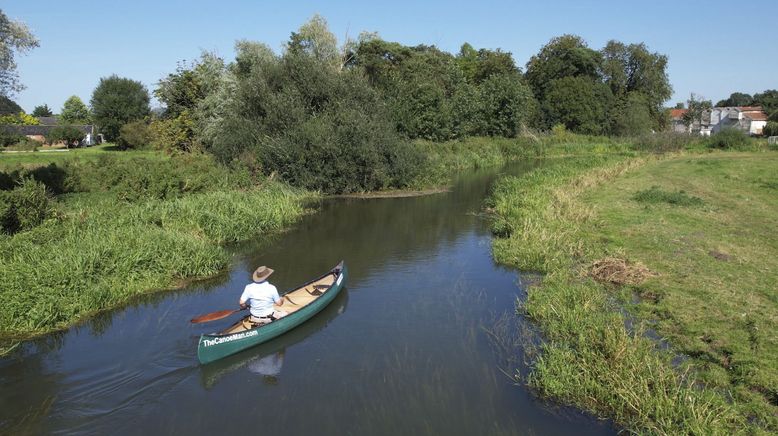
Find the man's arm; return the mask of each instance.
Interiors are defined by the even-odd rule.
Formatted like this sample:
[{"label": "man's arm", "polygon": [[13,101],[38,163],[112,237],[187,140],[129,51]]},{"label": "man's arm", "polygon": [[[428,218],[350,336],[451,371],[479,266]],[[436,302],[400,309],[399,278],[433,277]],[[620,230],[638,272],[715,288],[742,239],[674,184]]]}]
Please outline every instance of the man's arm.
[{"label": "man's arm", "polygon": [[276,289],[274,287],[274,293],[273,297],[275,305],[280,306],[281,306],[285,303],[284,302],[283,298],[280,297]]}]

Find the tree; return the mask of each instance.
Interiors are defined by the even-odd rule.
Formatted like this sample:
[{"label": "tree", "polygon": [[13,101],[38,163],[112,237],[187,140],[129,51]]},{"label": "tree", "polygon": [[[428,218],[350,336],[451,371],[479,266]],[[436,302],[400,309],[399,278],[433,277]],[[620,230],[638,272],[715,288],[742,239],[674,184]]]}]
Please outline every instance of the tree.
[{"label": "tree", "polygon": [[695,124],[700,125],[703,123],[705,117],[709,116],[709,112],[712,106],[712,102],[709,100],[704,100],[704,97],[692,93],[687,103],[688,110],[683,116],[684,123],[687,127],[692,126]]},{"label": "tree", "polygon": [[763,92],[755,94],[753,97],[753,104],[756,106],[761,106],[767,114],[771,114],[778,111],[778,90],[767,90]]},{"label": "tree", "polygon": [[456,57],[456,62],[469,83],[477,84],[481,83],[493,75],[512,74],[520,73],[520,69],[516,65],[511,53],[502,51],[499,49],[495,50],[481,49],[476,51],[470,44],[466,43],[462,45],[459,53]]},{"label": "tree", "polygon": [[672,90],[666,70],[668,60],[665,55],[650,52],[644,44],[625,44],[611,39],[601,51],[603,60],[602,69],[604,82],[610,87],[613,94],[624,107],[635,109],[638,100],[629,98],[630,94],[639,93],[649,112],[648,129],[663,127],[664,113],[664,104],[672,95]]},{"label": "tree", "polygon": [[326,20],[317,13],[307,22],[300,27],[297,32],[292,32],[290,39],[287,45],[287,50],[291,53],[297,55],[304,53],[314,58],[322,63],[336,69],[341,69],[343,66],[343,58],[337,44],[337,39],[333,33],[329,30]]},{"label": "tree", "polygon": [[224,163],[241,163],[265,174],[274,174],[291,184],[332,193],[371,190],[392,186],[399,187],[412,178],[413,170],[424,161],[398,137],[380,92],[370,86],[362,72],[357,68],[336,69],[326,59],[304,51],[288,50],[281,57],[270,55],[258,45],[244,43],[239,46],[236,61],[228,67],[223,89],[230,94],[217,111],[217,124],[213,129],[212,144],[208,150]]},{"label": "tree", "polygon": [[683,102],[677,102],[674,108],[677,109],[684,109],[685,107],[685,103]]},{"label": "tree", "polygon": [[78,96],[73,95],[66,100],[60,112],[60,118],[64,124],[86,124],[89,119],[89,109]]},{"label": "tree", "polygon": [[9,98],[3,95],[0,95],[0,115],[18,114],[24,110],[15,102]]},{"label": "tree", "polygon": [[608,132],[609,109],[613,103],[613,96],[609,87],[588,77],[579,76],[577,77],[566,77],[554,80],[547,86],[546,97],[541,104],[548,125],[564,124],[567,129],[581,134],[603,134]]},{"label": "tree", "polygon": [[68,125],[64,125],[60,126],[57,126],[50,130],[46,137],[47,142],[50,144],[61,142],[65,143],[68,148],[79,143],[85,136],[84,132],[74,126]]},{"label": "tree", "polygon": [[769,121],[763,129],[763,135],[768,137],[773,136],[778,136],[778,122],[773,121]]},{"label": "tree", "polygon": [[554,80],[569,77],[584,77],[592,81],[599,81],[602,62],[602,56],[600,52],[590,49],[584,40],[580,36],[566,34],[552,39],[539,52],[531,58],[527,64],[525,77],[539,101],[545,100],[546,90]]},{"label": "tree", "polygon": [[35,107],[32,113],[33,116],[38,117],[49,117],[53,116],[53,113],[49,107],[45,104],[43,105],[39,105]]},{"label": "tree", "polygon": [[519,74],[493,74],[479,86],[480,100],[479,98],[480,123],[472,134],[493,136],[514,137],[520,133],[522,126],[529,125],[537,111],[537,104],[528,85],[525,84]]},{"label": "tree", "polygon": [[25,24],[21,22],[10,20],[0,9],[0,96],[9,97],[25,88],[19,80],[16,70],[17,66],[15,60],[15,54],[24,54],[34,48],[39,46],[39,42],[29,30]]},{"label": "tree", "polygon": [[630,93],[617,104],[613,116],[611,133],[624,136],[634,136],[650,132],[652,130],[652,126],[658,124],[652,119],[652,115],[649,109],[649,105],[645,96],[638,92]]},{"label": "tree", "polygon": [[752,96],[748,94],[737,92],[730,94],[729,99],[722,100],[716,103],[715,107],[731,107],[746,106],[750,106],[755,102]]},{"label": "tree", "polygon": [[93,93],[91,103],[94,121],[108,140],[116,140],[119,136],[121,127],[129,122],[144,118],[150,113],[149,100],[149,94],[145,86],[137,81],[112,75],[106,78],[102,78]]}]

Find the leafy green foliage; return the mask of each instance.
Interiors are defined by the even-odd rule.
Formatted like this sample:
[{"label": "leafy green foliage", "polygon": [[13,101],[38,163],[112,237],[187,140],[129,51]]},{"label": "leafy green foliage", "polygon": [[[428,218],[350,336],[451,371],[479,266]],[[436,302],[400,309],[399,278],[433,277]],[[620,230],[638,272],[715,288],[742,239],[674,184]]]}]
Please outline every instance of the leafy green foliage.
[{"label": "leafy green foliage", "polygon": [[623,97],[615,107],[615,112],[612,116],[612,120],[611,133],[623,136],[636,136],[646,134],[652,131],[651,127],[657,124],[652,117],[649,105],[645,96],[637,92],[632,92]]},{"label": "leafy green foliage", "polygon": [[708,141],[708,146],[712,148],[731,149],[746,146],[749,142],[749,138],[747,134],[739,129],[733,128],[726,128],[711,136]]},{"label": "leafy green foliage", "polygon": [[77,127],[66,125],[62,126],[57,126],[51,129],[46,137],[46,141],[51,144],[62,142],[66,144],[69,147],[77,144],[85,137],[85,133]]},{"label": "leafy green foliage", "polygon": [[542,104],[542,109],[547,120],[564,124],[568,130],[586,134],[602,134],[607,133],[609,114],[609,110],[613,102],[613,97],[609,87],[602,83],[594,81],[588,77],[578,76],[553,80],[549,85],[546,91],[546,98]]},{"label": "leafy green foliage", "polygon": [[520,134],[522,127],[526,127],[532,119],[538,117],[538,106],[531,91],[518,74],[494,74],[485,79],[478,87],[477,122],[472,125],[471,129],[463,132],[470,135],[516,137]]},{"label": "leafy green foliage", "polygon": [[138,149],[146,147],[150,145],[153,139],[152,133],[147,122],[144,120],[138,120],[127,123],[121,127],[119,137],[116,142],[119,147],[123,149]]},{"label": "leafy green foliage", "polygon": [[491,76],[500,75],[515,75],[520,74],[520,70],[516,65],[511,53],[501,51],[500,49],[494,50],[482,49],[476,50],[468,43],[464,43],[456,57],[456,62],[469,84],[480,84]]},{"label": "leafy green foliage", "polygon": [[8,191],[0,191],[0,231],[9,234],[31,229],[39,225],[51,215],[50,198],[43,184],[29,178],[23,178],[15,189]]},{"label": "leafy green foliage", "polygon": [[78,96],[73,95],[65,101],[61,110],[60,117],[61,121],[66,124],[86,124],[89,122],[90,114],[88,108]]},{"label": "leafy green foliage", "polygon": [[774,121],[768,121],[766,125],[763,129],[763,135],[766,136],[778,136],[778,122]]},{"label": "leafy green foliage", "polygon": [[276,173],[284,180],[294,185],[331,193],[373,190],[407,183],[421,159],[397,137],[379,95],[357,71],[328,68],[316,54],[305,51],[287,51],[281,59],[255,45],[243,44],[238,47],[236,63],[232,66],[228,82],[234,85],[220,115],[210,151],[221,161],[227,163],[241,162],[266,174]]},{"label": "leafy green foliage", "polygon": [[0,115],[17,114],[24,111],[16,102],[4,95],[0,95]]},{"label": "leafy green foliage", "polygon": [[559,79],[571,77],[582,77],[587,78],[591,81],[599,81],[602,61],[602,55],[598,52],[589,48],[585,41],[579,36],[566,34],[552,39],[536,55],[532,56],[527,65],[525,77],[532,88],[537,98],[543,103],[547,100],[546,95],[548,89],[552,86],[552,82]]},{"label": "leafy green foliage", "polygon": [[27,114],[22,111],[15,114],[11,114],[0,116],[0,125],[4,124],[21,125],[39,125],[39,120],[35,117]]},{"label": "leafy green foliage", "polygon": [[[645,44],[625,44],[611,39],[601,51],[603,58],[602,70],[605,82],[619,101],[623,109],[629,112],[625,117],[633,121],[632,126],[626,129],[632,132],[640,130],[636,124],[637,118],[647,126],[641,130],[659,129],[664,127],[663,107],[665,102],[672,96],[672,90],[666,70],[668,61],[667,56],[650,52]],[[634,95],[641,95],[641,101],[635,100]],[[642,115],[644,111],[648,111],[648,120]],[[622,135],[624,119],[619,120],[622,124]]]},{"label": "leafy green foliage", "polygon": [[[34,48],[40,46],[38,41],[23,22],[12,20],[0,9],[0,52],[0,96],[8,97],[15,93],[25,88],[19,81],[16,67],[15,56],[18,54],[23,54]],[[15,110],[12,112],[19,112]]]},{"label": "leafy green foliage", "polygon": [[0,147],[7,147],[15,144],[19,142],[26,137],[12,132],[11,132],[0,126]]},{"label": "leafy green foliage", "polygon": [[685,191],[681,190],[672,192],[663,190],[658,186],[652,186],[650,189],[639,191],[633,196],[633,200],[642,203],[649,203],[653,204],[664,203],[676,206],[699,206],[704,204],[704,202],[701,198],[687,194]]},{"label": "leafy green foliage", "polygon": [[703,118],[707,111],[712,108],[712,104],[710,100],[706,100],[702,97],[692,93],[689,100],[687,102],[687,111],[683,116],[684,123],[688,126],[699,125],[703,122]]},{"label": "leafy green foliage", "polygon": [[94,91],[91,100],[94,121],[109,141],[118,139],[121,127],[129,122],[141,119],[150,113],[148,91],[142,83],[114,75],[106,78],[101,78],[100,82]]},{"label": "leafy green foliage", "polygon": [[39,105],[35,107],[32,113],[33,116],[38,117],[49,117],[53,116],[53,112],[52,111],[47,105],[48,104],[42,104],[44,105]]},{"label": "leafy green foliage", "polygon": [[757,106],[761,106],[767,114],[772,114],[778,111],[778,90],[765,90],[764,92],[755,94],[753,97],[753,105]]},{"label": "leafy green foliage", "polygon": [[745,93],[735,92],[730,95],[728,99],[722,100],[716,103],[715,107],[728,107],[747,106],[751,106],[754,102],[754,98],[750,95]]}]

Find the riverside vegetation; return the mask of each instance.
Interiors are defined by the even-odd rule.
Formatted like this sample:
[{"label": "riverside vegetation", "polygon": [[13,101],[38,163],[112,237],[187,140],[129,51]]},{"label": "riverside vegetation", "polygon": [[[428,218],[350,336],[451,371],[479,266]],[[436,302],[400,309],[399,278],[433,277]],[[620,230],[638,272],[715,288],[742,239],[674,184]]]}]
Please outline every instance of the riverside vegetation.
[{"label": "riverside vegetation", "polygon": [[[508,178],[498,184],[491,205],[496,214],[494,252],[497,261],[547,274],[539,286],[530,290],[521,312],[538,323],[547,340],[535,356],[528,382],[543,395],[580,406],[638,432],[698,434],[775,431],[775,319],[774,268],[775,240],[768,234],[776,208],[767,199],[776,184],[773,154],[678,155],[679,150],[760,149],[743,134],[727,130],[707,140],[661,132],[669,122],[663,106],[671,94],[664,55],[650,52],[645,45],[610,41],[600,50],[591,49],[582,38],[569,34],[552,39],[520,70],[509,53],[464,45],[456,56],[428,45],[406,46],[366,34],[340,45],[318,15],[291,35],[280,56],[263,43],[238,40],[235,59],[229,63],[210,52],[161,79],[153,95],[165,106],[161,112],[150,112],[148,91],[141,83],[115,76],[103,79],[93,95],[91,118],[123,151],[99,149],[3,156],[0,178],[0,267],[3,271],[0,336],[9,343],[70,325],[97,311],[113,307],[142,292],[171,287],[182,280],[213,275],[229,262],[223,244],[283,229],[306,212],[305,201],[320,195],[440,186],[459,170],[529,157],[569,156],[521,178]],[[649,331],[667,337],[687,359],[676,365],[670,352],[658,351]],[[731,292],[734,275],[747,275],[748,295]],[[758,180],[735,164],[739,156],[761,172]],[[666,165],[679,173],[662,172],[663,164],[685,160],[710,163]],[[20,150],[31,148],[10,138],[0,142]],[[759,95],[765,108],[773,90]],[[716,183],[713,191],[697,180]]]},{"label": "riverside vegetation", "polygon": [[43,166],[16,166],[0,173],[0,212],[4,235],[0,237],[0,268],[4,273],[0,293],[4,303],[0,312],[0,332],[6,351],[21,339],[68,326],[95,312],[121,304],[136,294],[177,286],[182,280],[214,275],[227,265],[229,258],[223,244],[278,231],[291,224],[306,211],[304,201],[316,195],[270,180],[253,180],[247,172],[229,170],[216,164],[207,156],[167,157],[158,153],[153,156],[134,157],[108,152],[93,160],[70,159]]},{"label": "riverside vegetation", "polygon": [[[499,262],[546,274],[540,284],[529,289],[526,301],[520,302],[520,313],[537,323],[546,341],[537,349],[527,381],[538,393],[613,418],[630,431],[666,434],[679,432],[697,434],[768,433],[778,430],[778,338],[773,330],[778,309],[776,290],[778,242],[774,231],[778,207],[774,200],[778,158],[774,151],[721,153],[586,157],[559,162],[521,177],[509,177],[499,182],[490,201],[495,214],[494,256]],[[663,349],[652,337],[655,333],[666,339],[673,348]]]}]

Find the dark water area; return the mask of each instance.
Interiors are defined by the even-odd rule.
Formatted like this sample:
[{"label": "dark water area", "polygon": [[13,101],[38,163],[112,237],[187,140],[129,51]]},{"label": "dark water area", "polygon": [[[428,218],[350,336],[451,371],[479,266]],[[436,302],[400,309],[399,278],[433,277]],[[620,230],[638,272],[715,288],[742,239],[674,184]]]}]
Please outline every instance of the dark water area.
[{"label": "dark water area", "polygon": [[[24,344],[11,355],[0,360],[0,434],[212,434],[269,433],[295,435],[430,434],[434,435],[527,434],[615,434],[614,426],[576,411],[545,403],[508,376],[521,367],[521,350],[509,336],[521,330],[522,320],[515,315],[515,301],[525,293],[521,274],[494,264],[491,257],[488,222],[479,214],[491,185],[500,174],[527,171],[531,163],[461,176],[451,192],[421,197],[386,199],[326,199],[317,212],[271,242],[243,244],[236,248],[235,262],[227,273],[184,289],[144,297],[123,308],[104,313],[70,330]],[[227,326],[234,318],[194,326],[187,321],[195,315],[233,307],[256,265],[269,265],[277,271],[270,279],[279,289],[289,289],[328,270],[343,258],[351,271],[346,287],[332,304],[306,323],[275,340],[202,367],[195,356],[198,336]]]}]

